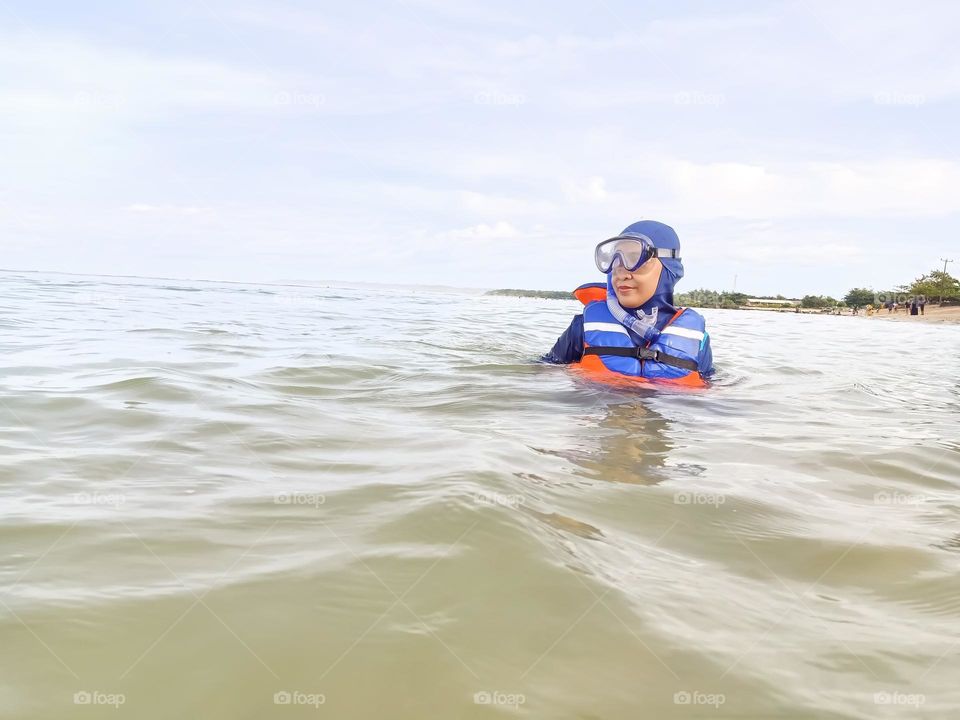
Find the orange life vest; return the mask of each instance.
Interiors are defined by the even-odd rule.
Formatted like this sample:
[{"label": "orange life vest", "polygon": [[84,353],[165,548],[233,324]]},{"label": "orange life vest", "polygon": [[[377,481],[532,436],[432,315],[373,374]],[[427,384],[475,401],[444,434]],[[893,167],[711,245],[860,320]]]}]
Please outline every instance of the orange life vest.
[{"label": "orange life vest", "polygon": [[[646,377],[618,372],[607,367],[599,355],[585,352],[580,361],[571,365],[572,370],[587,379],[617,386],[632,387],[639,385],[655,386],[664,385],[687,389],[705,388],[708,384],[697,370],[691,369],[679,377]],[[580,286],[573,294],[585,307],[593,303],[606,303],[607,291],[605,286],[598,284]],[[639,357],[650,356],[646,361],[657,361],[659,355],[666,353],[649,351],[656,341],[646,343],[643,349],[637,349]],[[684,313],[687,308],[679,308],[660,332],[662,333]],[[590,347],[586,340],[586,330],[584,336],[584,350]],[[666,355],[665,360],[677,361],[679,359]],[[667,364],[676,365],[675,361]],[[683,360],[685,364],[690,360]]]}]

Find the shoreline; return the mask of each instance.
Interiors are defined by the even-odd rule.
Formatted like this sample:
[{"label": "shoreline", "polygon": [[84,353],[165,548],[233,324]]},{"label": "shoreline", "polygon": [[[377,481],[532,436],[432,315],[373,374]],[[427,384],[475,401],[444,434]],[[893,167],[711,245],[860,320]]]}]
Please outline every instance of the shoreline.
[{"label": "shoreline", "polygon": [[[875,310],[869,313],[862,310],[855,314],[848,308],[844,308],[840,313],[826,312],[820,309],[804,308],[798,313],[793,309],[764,308],[754,307],[739,307],[734,309],[758,312],[768,312],[788,314],[839,316],[854,317],[868,319],[882,319],[891,321],[908,322],[917,321],[925,323],[954,324],[960,324],[960,306],[949,306],[944,308],[927,306],[925,315],[910,316],[908,308],[900,308],[896,311],[888,313],[885,309]],[[697,306],[690,306],[697,310]],[[712,309],[708,305],[705,309]]]},{"label": "shoreline", "polygon": [[928,323],[960,323],[960,306],[953,306],[941,307],[928,305],[925,309],[925,315],[910,316],[908,308],[899,308],[893,312],[889,312],[884,309],[875,310],[871,314],[862,316],[871,319],[881,319],[905,322],[916,321]]}]

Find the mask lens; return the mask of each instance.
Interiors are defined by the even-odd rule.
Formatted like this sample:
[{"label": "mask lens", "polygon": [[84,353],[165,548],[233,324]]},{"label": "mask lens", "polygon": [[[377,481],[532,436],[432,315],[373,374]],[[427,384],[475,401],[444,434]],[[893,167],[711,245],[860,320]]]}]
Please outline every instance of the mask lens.
[{"label": "mask lens", "polygon": [[632,272],[638,268],[652,256],[653,252],[652,243],[641,239],[625,238],[614,238],[598,245],[595,252],[595,258],[598,269],[604,273],[609,273],[618,258],[625,269]]},{"label": "mask lens", "polygon": [[646,259],[647,254],[646,249],[641,243],[634,241],[620,241],[617,245],[617,251],[621,255],[624,268],[630,271],[637,269]]},{"label": "mask lens", "polygon": [[610,271],[614,258],[616,241],[607,241],[597,246],[595,253],[595,259],[597,267],[602,273],[606,273]]}]

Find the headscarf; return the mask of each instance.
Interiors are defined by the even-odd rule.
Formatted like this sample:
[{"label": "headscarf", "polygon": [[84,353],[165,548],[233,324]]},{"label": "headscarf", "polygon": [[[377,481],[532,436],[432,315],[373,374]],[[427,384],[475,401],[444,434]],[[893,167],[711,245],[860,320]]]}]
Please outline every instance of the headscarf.
[{"label": "headscarf", "polygon": [[[675,283],[684,275],[683,262],[679,258],[659,258],[663,267],[656,290],[649,300],[639,307],[630,309],[622,307],[618,301],[613,286],[613,267],[607,274],[607,305],[614,317],[636,336],[634,340],[648,341],[654,339],[662,328],[668,323],[675,313],[673,290]],[[645,236],[651,240],[656,248],[680,250],[679,238],[673,228],[657,221],[644,220],[633,223],[623,230],[618,237]]]}]

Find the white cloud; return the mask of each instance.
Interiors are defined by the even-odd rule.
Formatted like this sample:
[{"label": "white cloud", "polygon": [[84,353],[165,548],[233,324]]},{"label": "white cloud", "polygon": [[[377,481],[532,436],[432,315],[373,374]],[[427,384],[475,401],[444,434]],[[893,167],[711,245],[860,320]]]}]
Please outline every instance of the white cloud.
[{"label": "white cloud", "polygon": [[145,203],[136,203],[131,205],[127,208],[130,212],[137,213],[147,213],[155,215],[188,215],[186,216],[206,214],[213,212],[213,208],[190,206],[160,205],[153,205]]},{"label": "white cloud", "polygon": [[[55,245],[118,243],[149,270],[161,251],[214,258],[230,247],[232,265],[256,278],[262,257],[321,257],[331,273],[356,272],[344,248],[373,247],[386,235],[399,241],[388,275],[420,272],[438,242],[517,250],[508,255],[451,254],[449,262],[471,262],[471,283],[496,285],[503,274],[537,268],[538,285],[552,278],[543,258],[559,264],[563,287],[590,271],[589,250],[595,241],[644,216],[674,223],[687,247],[716,265],[753,262],[785,278],[819,248],[837,259],[880,264],[873,240],[894,245],[898,225],[925,221],[956,237],[960,167],[946,101],[960,94],[960,54],[950,32],[960,10],[945,4],[923,13],[907,8],[784,2],[757,12],[654,10],[609,0],[610,11],[560,3],[547,15],[504,4],[477,6],[455,0],[413,0],[372,13],[349,7],[322,12],[255,2],[179,7],[191,20],[190,34],[150,46],[118,45],[109,22],[92,22],[83,33],[48,30],[40,14],[30,35],[0,32],[0,140],[3,152],[0,236],[33,237],[49,258]],[[936,238],[922,237],[918,244],[935,256]],[[892,101],[923,96],[920,106]]]},{"label": "white cloud", "polygon": [[6,36],[0,43],[0,68],[9,68],[4,88],[0,92],[0,108],[12,113],[61,113],[73,116],[97,114],[99,123],[110,116],[127,116],[210,108],[273,107],[277,93],[290,84],[290,79],[260,70],[239,69],[219,62],[197,57],[163,57],[121,47],[102,47],[70,37]]},{"label": "white cloud", "polygon": [[608,197],[605,178],[598,176],[593,176],[583,181],[569,180],[561,180],[561,186],[564,197],[569,201],[580,203],[595,203],[605,201]]},{"label": "white cloud", "polygon": [[960,181],[960,162],[931,158],[903,158],[854,163],[822,162],[783,162],[770,165],[739,163],[700,163],[685,159],[661,157],[650,159],[639,173],[607,173],[606,210],[654,207],[665,216],[697,221],[727,218],[758,219],[883,217],[896,218],[945,216],[960,213],[960,197],[955,189]]},{"label": "white cloud", "polygon": [[483,223],[459,229],[447,231],[437,234],[437,239],[441,241],[480,241],[518,238],[522,235],[511,223],[504,221],[499,221],[492,224]]},{"label": "white cloud", "polygon": [[312,36],[328,36],[331,32],[330,23],[321,13],[287,7],[274,3],[267,7],[229,5],[216,11],[211,5],[204,5],[200,8],[206,11],[215,22],[254,26],[260,29],[274,30],[284,34]]}]

